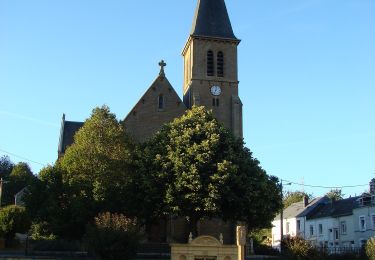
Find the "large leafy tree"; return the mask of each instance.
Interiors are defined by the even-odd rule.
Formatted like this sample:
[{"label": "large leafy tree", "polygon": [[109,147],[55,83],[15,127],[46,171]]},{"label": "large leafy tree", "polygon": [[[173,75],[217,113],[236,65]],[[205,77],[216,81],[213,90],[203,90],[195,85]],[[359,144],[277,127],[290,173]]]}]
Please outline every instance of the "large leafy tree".
[{"label": "large leafy tree", "polygon": [[196,234],[196,223],[203,218],[220,217],[226,220],[245,221],[250,229],[269,225],[276,213],[281,208],[281,197],[277,178],[268,176],[260,166],[258,161],[252,157],[252,153],[244,146],[243,141],[235,137],[221,124],[214,118],[212,112],[206,111],[204,107],[194,107],[181,117],[166,125],[149,140],[145,145],[143,156],[146,171],[148,175],[146,186],[152,187],[145,200],[153,201],[157,211],[173,214],[187,218],[190,223],[192,232]]},{"label": "large leafy tree", "polygon": [[127,199],[131,199],[128,192],[134,172],[132,160],[132,152],[134,148],[130,140],[127,136],[122,126],[106,105],[102,107],[94,109],[90,118],[86,120],[83,126],[77,133],[74,138],[74,143],[67,149],[65,154],[59,162],[61,166],[63,183],[67,186],[72,213],[77,212],[72,218],[83,224],[84,219],[92,219],[98,213],[103,211],[118,212],[127,212]]},{"label": "large leafy tree", "polygon": [[[24,198],[26,208],[33,222],[37,225],[42,225],[46,227],[48,232],[60,237],[71,238],[80,237],[84,231],[81,222],[86,222],[85,215],[85,211],[81,212],[81,215],[73,214],[73,210],[80,212],[80,208],[73,208],[71,204],[72,199],[69,196],[69,189],[62,181],[62,170],[58,163],[56,165],[43,168],[39,173],[38,178],[29,186]],[[74,217],[71,216],[80,216],[80,218]]]}]

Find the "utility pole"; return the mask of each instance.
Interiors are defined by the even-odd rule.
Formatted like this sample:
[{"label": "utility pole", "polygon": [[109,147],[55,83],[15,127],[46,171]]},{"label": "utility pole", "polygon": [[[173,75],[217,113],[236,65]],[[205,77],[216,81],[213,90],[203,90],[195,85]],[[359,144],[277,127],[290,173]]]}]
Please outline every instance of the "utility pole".
[{"label": "utility pole", "polygon": [[[284,207],[283,200],[283,183],[281,179],[280,185],[280,189],[282,201],[282,204],[280,214],[280,253],[281,253],[283,249],[282,248],[282,241],[284,236],[283,233],[283,211]],[[286,183],[288,184],[284,184],[287,185],[291,185],[291,183]]]}]

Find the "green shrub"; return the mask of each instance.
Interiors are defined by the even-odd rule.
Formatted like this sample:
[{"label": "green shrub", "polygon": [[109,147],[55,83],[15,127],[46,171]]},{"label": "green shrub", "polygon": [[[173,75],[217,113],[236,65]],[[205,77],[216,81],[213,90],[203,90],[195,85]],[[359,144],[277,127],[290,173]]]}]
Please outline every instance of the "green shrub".
[{"label": "green shrub", "polygon": [[375,260],[375,237],[373,237],[369,239],[366,244],[365,249],[367,257],[371,260]]},{"label": "green shrub", "polygon": [[49,225],[47,222],[43,222],[37,223],[33,222],[30,228],[29,234],[30,232],[30,238],[33,240],[55,240],[56,238],[56,236],[51,233]]},{"label": "green shrub", "polygon": [[5,238],[8,244],[14,239],[15,233],[26,233],[30,225],[30,221],[28,216],[24,207],[12,205],[2,208],[0,211],[0,235]]},{"label": "green shrub", "polygon": [[324,259],[323,253],[318,251],[311,243],[299,237],[295,237],[291,238],[287,238],[282,241],[283,250],[282,254],[289,260],[301,260],[299,259],[308,260],[319,260]]},{"label": "green shrub", "polygon": [[103,259],[110,260],[114,259],[118,260],[123,259],[131,259],[135,256],[139,238],[138,231],[138,227],[135,220],[130,219],[121,214],[114,214],[107,212],[98,215],[95,219],[94,225],[88,225],[84,239],[89,251],[100,257]]}]

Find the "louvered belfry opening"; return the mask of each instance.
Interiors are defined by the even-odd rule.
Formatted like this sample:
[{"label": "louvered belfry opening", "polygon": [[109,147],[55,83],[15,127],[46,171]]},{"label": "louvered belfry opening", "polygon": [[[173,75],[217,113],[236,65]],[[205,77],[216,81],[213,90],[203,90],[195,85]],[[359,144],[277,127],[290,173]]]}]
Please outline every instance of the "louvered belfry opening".
[{"label": "louvered belfry opening", "polygon": [[207,53],[207,76],[214,76],[214,58],[213,51],[209,50]]},{"label": "louvered belfry opening", "polygon": [[217,54],[217,76],[220,77],[224,77],[224,57],[223,52],[219,51]]}]

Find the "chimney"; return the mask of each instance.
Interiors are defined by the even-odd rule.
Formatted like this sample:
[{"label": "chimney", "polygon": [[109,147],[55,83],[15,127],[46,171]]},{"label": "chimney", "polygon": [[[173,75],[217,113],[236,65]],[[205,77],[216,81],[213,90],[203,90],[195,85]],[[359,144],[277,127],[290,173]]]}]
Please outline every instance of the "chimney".
[{"label": "chimney", "polygon": [[309,200],[307,196],[305,195],[303,198],[304,207],[308,207],[306,206],[310,203],[309,202],[308,200]]}]

